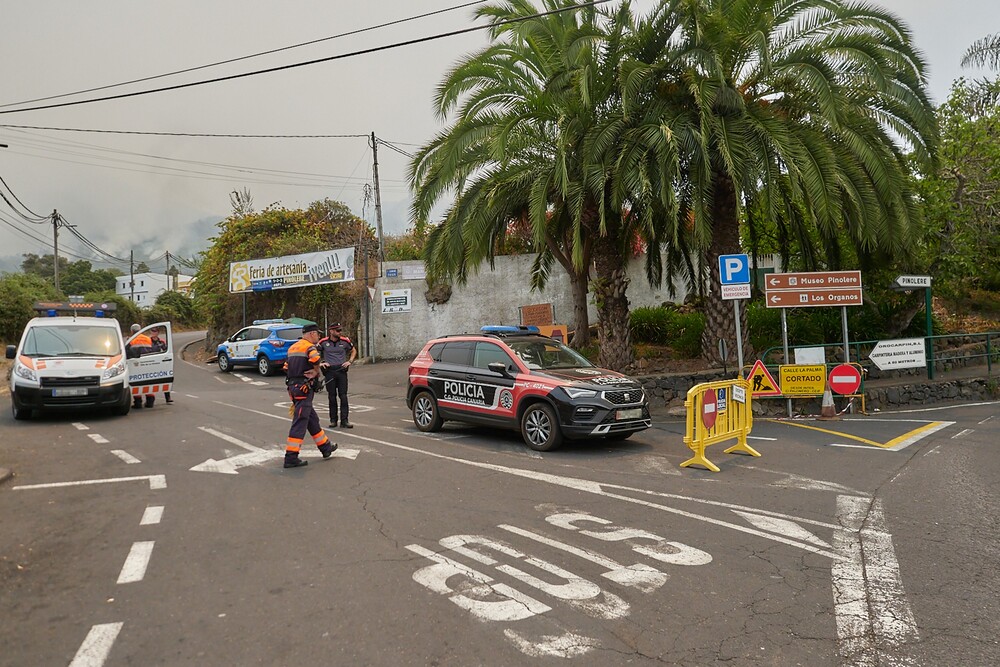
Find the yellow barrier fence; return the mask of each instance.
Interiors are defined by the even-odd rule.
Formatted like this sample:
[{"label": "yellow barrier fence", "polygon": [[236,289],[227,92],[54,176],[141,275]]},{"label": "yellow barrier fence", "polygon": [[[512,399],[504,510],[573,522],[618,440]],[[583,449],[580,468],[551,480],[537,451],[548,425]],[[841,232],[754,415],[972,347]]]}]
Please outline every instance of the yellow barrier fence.
[{"label": "yellow barrier fence", "polygon": [[688,390],[685,406],[687,413],[687,423],[684,443],[695,453],[692,458],[680,464],[681,468],[698,464],[714,472],[720,472],[719,468],[706,458],[705,449],[710,445],[736,438],[738,443],[723,451],[727,453],[740,452],[757,457],[762,455],[747,444],[747,437],[752,429],[752,400],[749,381],[740,378],[699,384]]}]

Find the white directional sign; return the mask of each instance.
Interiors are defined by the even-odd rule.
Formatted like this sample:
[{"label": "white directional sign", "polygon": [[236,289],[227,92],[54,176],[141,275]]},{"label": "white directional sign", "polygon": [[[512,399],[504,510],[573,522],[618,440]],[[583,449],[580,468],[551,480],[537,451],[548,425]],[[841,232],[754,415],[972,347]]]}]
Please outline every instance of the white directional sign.
[{"label": "white directional sign", "polygon": [[925,340],[921,338],[912,338],[910,339],[901,339],[880,341],[870,353],[869,358],[880,370],[889,370],[924,367],[926,366]]},{"label": "white directional sign", "polygon": [[927,288],[931,287],[932,277],[930,276],[900,275],[895,279],[895,285],[904,289],[914,289]]}]

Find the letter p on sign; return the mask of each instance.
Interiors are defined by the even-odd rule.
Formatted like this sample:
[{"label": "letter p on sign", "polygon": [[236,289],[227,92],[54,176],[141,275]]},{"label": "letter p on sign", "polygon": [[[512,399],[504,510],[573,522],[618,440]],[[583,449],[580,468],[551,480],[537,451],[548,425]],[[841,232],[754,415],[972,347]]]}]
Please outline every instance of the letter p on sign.
[{"label": "letter p on sign", "polygon": [[750,284],[750,270],[748,256],[745,254],[735,254],[733,255],[720,255],[719,260],[720,276],[722,285]]}]

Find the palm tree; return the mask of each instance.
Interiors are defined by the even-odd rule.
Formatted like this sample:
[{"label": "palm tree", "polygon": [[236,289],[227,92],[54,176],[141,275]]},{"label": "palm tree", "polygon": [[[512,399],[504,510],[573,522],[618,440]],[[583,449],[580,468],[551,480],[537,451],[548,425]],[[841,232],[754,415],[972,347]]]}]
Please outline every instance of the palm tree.
[{"label": "palm tree", "polygon": [[[676,166],[670,132],[657,117],[643,112],[627,118],[623,113],[618,78],[635,23],[627,1],[613,14],[590,7],[494,27],[493,44],[464,60],[449,74],[439,91],[438,107],[442,117],[457,109],[457,120],[419,152],[411,164],[415,218],[424,219],[439,200],[455,194],[444,220],[430,237],[425,256],[431,274],[455,274],[462,280],[466,271],[488,259],[511,219],[527,218],[533,228],[538,253],[532,284],[543,284],[555,259],[569,272],[574,288],[578,334],[586,314],[587,281],[593,264],[601,365],[625,370],[633,362],[625,268],[636,238],[647,244],[647,278],[655,283],[662,278],[660,249],[676,209],[670,173]],[[534,16],[538,11],[530,0],[512,0],[509,4],[486,7],[479,14],[501,21]],[[571,0],[543,0],[546,11],[576,6]]]},{"label": "palm tree", "polygon": [[718,255],[741,252],[741,235],[746,228],[745,201],[788,228],[789,238],[809,239],[809,230],[820,239],[821,252],[803,254],[804,268],[839,268],[841,239],[846,236],[860,258],[878,252],[888,257],[902,255],[910,248],[917,212],[908,177],[907,153],[918,164],[931,164],[937,143],[936,117],[926,92],[925,64],[912,45],[908,31],[896,17],[874,6],[842,0],[663,0],[639,31],[644,37],[621,72],[625,111],[660,106],[681,150],[681,220],[690,213],[691,231],[711,285],[705,307],[707,319],[702,348],[707,359],[718,361],[715,342],[720,339],[734,340],[734,317],[730,306],[719,299]]},{"label": "palm tree", "polygon": [[996,70],[1000,68],[1000,33],[996,33],[985,37],[973,43],[965,53],[961,63],[963,67],[982,67]]}]

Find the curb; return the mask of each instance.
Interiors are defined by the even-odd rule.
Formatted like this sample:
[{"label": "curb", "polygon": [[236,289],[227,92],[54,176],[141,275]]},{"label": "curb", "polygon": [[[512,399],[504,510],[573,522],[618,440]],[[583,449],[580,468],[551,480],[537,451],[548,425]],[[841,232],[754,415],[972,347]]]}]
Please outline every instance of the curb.
[{"label": "curb", "polygon": [[0,484],[1,484],[14,476],[11,470],[6,468],[0,468]]}]

